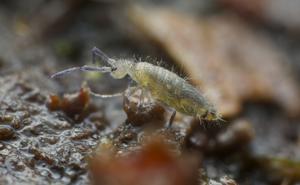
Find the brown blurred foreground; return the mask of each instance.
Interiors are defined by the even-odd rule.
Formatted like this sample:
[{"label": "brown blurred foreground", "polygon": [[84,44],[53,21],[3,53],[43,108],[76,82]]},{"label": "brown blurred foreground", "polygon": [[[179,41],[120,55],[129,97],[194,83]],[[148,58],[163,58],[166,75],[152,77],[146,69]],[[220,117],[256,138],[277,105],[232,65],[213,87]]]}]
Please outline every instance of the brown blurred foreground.
[{"label": "brown blurred foreground", "polygon": [[[95,184],[120,185],[135,184],[142,185],[197,184],[201,185],[212,184],[219,185],[246,184],[300,184],[300,152],[299,97],[300,47],[297,28],[297,2],[292,0],[282,1],[240,1],[230,0],[208,1],[191,0],[187,1],[173,0],[156,1],[144,0],[145,4],[141,6],[141,2],[84,0],[48,1],[44,0],[26,1],[3,0],[0,4],[0,162],[0,184],[58,184]],[[128,79],[114,80],[110,76],[97,73],[74,73],[54,80],[48,78],[51,74],[65,68],[86,64],[91,61],[90,51],[93,46],[97,46],[113,58],[126,58],[151,62],[177,72],[199,88],[201,92],[212,101],[223,114],[225,122],[210,122],[200,121],[182,114],[177,115],[171,128],[165,127],[172,112],[165,106],[152,102],[139,106],[140,94],[128,95],[126,90]],[[124,97],[108,99],[98,99],[90,96],[89,89],[104,94],[124,92]]]}]

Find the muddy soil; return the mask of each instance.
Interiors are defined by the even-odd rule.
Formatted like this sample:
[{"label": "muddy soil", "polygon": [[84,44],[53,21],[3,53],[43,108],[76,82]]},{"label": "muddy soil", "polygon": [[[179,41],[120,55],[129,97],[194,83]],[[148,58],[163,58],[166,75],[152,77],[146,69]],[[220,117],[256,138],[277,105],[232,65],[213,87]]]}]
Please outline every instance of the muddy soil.
[{"label": "muddy soil", "polygon": [[[263,20],[253,21],[253,16],[240,16],[243,9],[224,6],[224,1],[201,1],[193,0],[188,3],[180,1],[99,1],[95,0],[55,1],[36,0],[26,1],[6,1],[0,2],[0,184],[68,184],[147,185],[240,184],[300,184],[300,178],[300,110],[298,102],[300,61],[299,32],[289,23]],[[129,78],[118,80],[113,79],[107,74],[75,72],[56,79],[50,79],[51,74],[66,68],[91,63],[91,50],[95,45],[113,58],[128,58],[137,61],[141,60],[160,65],[186,78],[211,100],[224,116],[224,121],[211,122],[197,119],[178,113],[171,127],[167,126],[172,112],[168,107],[151,99],[140,106],[140,92],[130,94],[127,89]],[[123,96],[106,99],[96,98],[89,94],[90,90],[105,94],[124,92]],[[97,61],[97,65],[102,65],[101,61]]]}]

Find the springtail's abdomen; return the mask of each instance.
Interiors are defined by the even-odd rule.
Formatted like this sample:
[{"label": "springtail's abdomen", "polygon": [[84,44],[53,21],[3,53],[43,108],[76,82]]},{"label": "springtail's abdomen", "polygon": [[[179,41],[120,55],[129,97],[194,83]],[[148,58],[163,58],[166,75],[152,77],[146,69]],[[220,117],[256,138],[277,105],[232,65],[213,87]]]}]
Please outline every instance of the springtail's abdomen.
[{"label": "springtail's abdomen", "polygon": [[138,84],[147,90],[149,90],[152,96],[159,101],[173,108],[179,112],[202,119],[211,120],[216,120],[221,119],[214,108],[203,95],[201,95],[197,89],[191,85],[185,80],[174,73],[170,71],[159,66],[156,66],[149,63],[143,62],[138,62],[135,66],[130,75]]},{"label": "springtail's abdomen", "polygon": [[[105,55],[102,51],[97,48],[93,48],[93,62],[96,55],[98,56],[109,66],[99,67],[90,66],[74,67],[57,73],[51,76],[52,77],[60,76],[67,73],[77,70],[86,71],[98,71],[104,73],[110,73],[113,78],[120,79],[128,75],[135,81],[137,85],[150,92],[154,99],[167,105],[182,113],[202,119],[212,121],[221,119],[220,116],[212,105],[199,91],[185,80],[174,73],[162,67],[145,62],[134,62],[130,60],[119,59],[119,60],[112,59]],[[97,97],[108,97],[98,94]],[[93,95],[97,95],[94,92]]]}]

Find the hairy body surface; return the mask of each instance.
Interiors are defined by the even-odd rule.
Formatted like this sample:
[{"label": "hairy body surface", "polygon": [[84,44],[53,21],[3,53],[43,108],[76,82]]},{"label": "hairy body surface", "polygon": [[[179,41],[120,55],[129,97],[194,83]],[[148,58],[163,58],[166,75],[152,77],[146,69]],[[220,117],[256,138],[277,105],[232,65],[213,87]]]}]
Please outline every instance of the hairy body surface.
[{"label": "hairy body surface", "polygon": [[208,102],[204,96],[200,94],[198,90],[176,74],[162,67],[153,65],[149,63],[143,62],[133,63],[128,74],[130,75],[133,80],[137,82],[140,86],[149,91],[154,98],[159,101],[173,108],[179,112],[202,119],[212,120],[216,119],[216,112],[212,105]]},{"label": "hairy body surface", "polygon": [[[100,50],[97,48],[93,48],[93,56],[96,55],[100,57],[104,61],[110,65],[110,67],[98,67],[88,66],[76,67],[65,70],[52,75],[53,78],[75,70],[109,72],[113,78],[120,79],[128,75],[136,82],[138,86],[150,92],[154,99],[167,105],[182,113],[202,119],[212,121],[222,119],[215,109],[203,95],[194,87],[185,80],[174,73],[162,67],[145,62],[134,62],[130,60],[125,60],[123,59],[117,60],[109,58]],[[100,97],[110,97],[109,96],[97,95]]]}]

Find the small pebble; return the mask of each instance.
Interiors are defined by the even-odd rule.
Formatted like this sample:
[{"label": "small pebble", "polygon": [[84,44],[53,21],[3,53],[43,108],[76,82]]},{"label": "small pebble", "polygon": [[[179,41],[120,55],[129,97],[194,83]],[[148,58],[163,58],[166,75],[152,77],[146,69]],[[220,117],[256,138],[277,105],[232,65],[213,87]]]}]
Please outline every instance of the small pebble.
[{"label": "small pebble", "polygon": [[13,116],[9,115],[3,115],[0,117],[0,121],[3,122],[9,122],[13,120]]},{"label": "small pebble", "polygon": [[0,140],[5,140],[12,139],[15,133],[13,129],[11,129],[13,128],[7,125],[0,125]]}]

